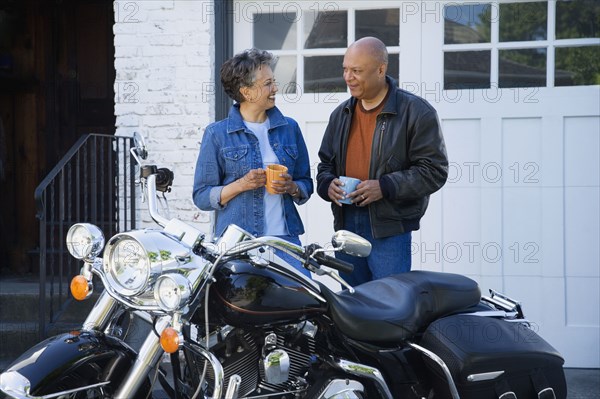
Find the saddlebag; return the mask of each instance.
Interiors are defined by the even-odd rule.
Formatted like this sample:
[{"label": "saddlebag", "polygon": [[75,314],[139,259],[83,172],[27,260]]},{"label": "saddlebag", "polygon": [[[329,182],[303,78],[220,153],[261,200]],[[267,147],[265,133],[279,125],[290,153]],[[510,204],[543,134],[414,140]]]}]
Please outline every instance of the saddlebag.
[{"label": "saddlebag", "polygon": [[[507,399],[524,398],[559,399],[566,398],[566,385],[563,367],[564,360],[558,352],[525,323],[516,321],[512,322],[492,318],[473,315],[454,315],[437,320],[428,327],[422,338],[420,345],[440,357],[448,368],[454,380],[461,399]],[[436,398],[450,398],[451,396],[443,369],[424,354],[425,362],[432,378]]]}]

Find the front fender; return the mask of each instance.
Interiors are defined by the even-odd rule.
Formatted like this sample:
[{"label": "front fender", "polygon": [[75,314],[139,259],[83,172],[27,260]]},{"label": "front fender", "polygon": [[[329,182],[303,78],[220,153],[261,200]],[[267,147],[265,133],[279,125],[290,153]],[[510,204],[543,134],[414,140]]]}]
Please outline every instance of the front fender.
[{"label": "front fender", "polygon": [[[0,375],[0,388],[4,393],[18,397],[37,397],[106,381],[110,381],[108,389],[117,387],[135,359],[136,355],[135,351],[121,341],[115,338],[96,331],[78,330],[48,338],[28,350],[9,366],[7,370]],[[22,385],[29,385],[29,388],[11,386],[9,384]],[[19,392],[25,396],[16,396]]]}]

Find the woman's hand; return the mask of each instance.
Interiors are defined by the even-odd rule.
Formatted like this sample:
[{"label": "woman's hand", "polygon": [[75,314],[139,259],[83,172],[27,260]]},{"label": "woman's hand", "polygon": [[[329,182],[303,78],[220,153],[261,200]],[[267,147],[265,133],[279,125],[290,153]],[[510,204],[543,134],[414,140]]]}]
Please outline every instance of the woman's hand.
[{"label": "woman's hand", "polygon": [[273,184],[272,187],[276,194],[288,194],[292,195],[297,193],[298,185],[292,180],[292,176],[286,173],[282,173],[278,179],[272,181]]},{"label": "woman's hand", "polygon": [[265,186],[266,182],[266,173],[264,169],[252,169],[245,175],[240,179],[236,181],[242,187],[242,191],[246,191],[253,190],[257,188]]},{"label": "woman's hand", "polygon": [[245,191],[253,190],[265,186],[266,182],[266,172],[262,169],[253,169],[241,178],[234,181],[223,187],[219,203],[223,206],[226,204],[238,195]]}]

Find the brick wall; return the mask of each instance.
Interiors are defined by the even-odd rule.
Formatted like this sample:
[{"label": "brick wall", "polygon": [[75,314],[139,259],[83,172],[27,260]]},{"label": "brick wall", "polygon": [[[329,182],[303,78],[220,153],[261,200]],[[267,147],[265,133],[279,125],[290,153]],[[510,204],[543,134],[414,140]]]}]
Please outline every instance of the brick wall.
[{"label": "brick wall", "polygon": [[[114,1],[115,19],[115,67],[116,71],[115,96],[116,131],[118,135],[130,135],[137,131],[145,136],[150,155],[148,160],[162,167],[169,167],[175,172],[175,178],[172,192],[167,194],[171,218],[176,217],[188,222],[193,221],[197,227],[208,233],[210,226],[210,214],[197,209],[191,199],[195,163],[203,130],[214,118],[214,96],[209,89],[213,87],[214,47],[212,0],[206,1],[171,0]],[[139,204],[143,207],[140,214],[144,227],[153,225],[145,209],[145,204]]]}]

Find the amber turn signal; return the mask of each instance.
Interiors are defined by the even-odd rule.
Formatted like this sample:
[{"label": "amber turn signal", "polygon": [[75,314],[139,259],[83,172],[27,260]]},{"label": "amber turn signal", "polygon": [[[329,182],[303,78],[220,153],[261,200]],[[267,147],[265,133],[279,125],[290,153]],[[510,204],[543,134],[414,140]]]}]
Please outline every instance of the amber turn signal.
[{"label": "amber turn signal", "polygon": [[87,279],[81,275],[76,275],[72,280],[70,284],[70,289],[72,294],[75,299],[80,301],[85,300],[88,296],[90,292],[90,285]]},{"label": "amber turn signal", "polygon": [[160,337],[160,342],[161,346],[165,352],[170,353],[175,353],[179,349],[180,339],[180,335],[178,331],[171,327],[168,327],[163,330]]}]

